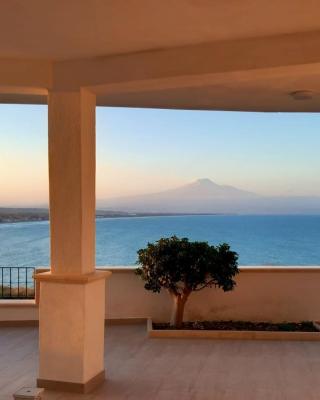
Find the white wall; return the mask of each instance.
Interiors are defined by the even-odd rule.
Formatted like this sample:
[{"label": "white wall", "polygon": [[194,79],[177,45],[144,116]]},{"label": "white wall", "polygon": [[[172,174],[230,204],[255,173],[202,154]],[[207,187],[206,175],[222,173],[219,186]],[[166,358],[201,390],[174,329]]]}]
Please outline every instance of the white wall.
[{"label": "white wall", "polygon": [[[237,286],[234,291],[225,293],[221,290],[213,289],[208,289],[192,294],[186,306],[186,319],[194,320],[201,319],[230,319],[259,321],[287,321],[320,320],[320,267],[240,267],[241,271],[237,278]],[[170,314],[171,304],[169,296],[166,292],[155,294],[144,289],[143,283],[134,273],[134,268],[120,267],[107,268],[113,272],[112,276],[107,280],[106,301],[106,319],[145,318],[150,317],[158,321],[168,321]],[[0,321],[29,321],[38,319],[38,309],[29,302],[29,306],[22,302],[12,301],[13,305],[9,304],[8,301],[0,301]]]},{"label": "white wall", "polygon": [[[212,288],[191,294],[186,306],[186,312],[185,319],[195,320],[199,319],[225,319],[260,321],[287,321],[320,320],[320,267],[241,267],[241,271],[236,280],[238,285],[233,292],[226,292]],[[144,290],[142,281],[134,275],[134,271],[115,268],[110,269],[113,273],[107,284],[107,297],[106,318],[133,318],[150,317],[158,321],[165,321],[169,319],[171,305],[169,296],[166,292],[155,294]]]},{"label": "white wall", "polygon": [[32,323],[32,321],[37,321],[39,317],[38,309],[32,300],[0,300],[0,324],[4,322],[11,322],[9,321],[20,322],[18,321],[28,322]]}]

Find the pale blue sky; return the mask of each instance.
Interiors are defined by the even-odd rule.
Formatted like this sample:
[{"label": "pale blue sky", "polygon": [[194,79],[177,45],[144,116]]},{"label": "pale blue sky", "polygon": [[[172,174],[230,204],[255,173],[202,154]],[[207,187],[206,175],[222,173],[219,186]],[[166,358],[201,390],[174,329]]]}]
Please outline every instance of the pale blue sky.
[{"label": "pale blue sky", "polygon": [[[97,197],[101,198],[122,195],[152,192],[184,184],[199,178],[209,178],[220,184],[226,184],[268,195],[320,195],[320,114],[303,114],[211,112],[127,109],[97,108]],[[48,185],[47,176],[47,106],[0,105],[0,205],[43,204],[47,202]]]}]

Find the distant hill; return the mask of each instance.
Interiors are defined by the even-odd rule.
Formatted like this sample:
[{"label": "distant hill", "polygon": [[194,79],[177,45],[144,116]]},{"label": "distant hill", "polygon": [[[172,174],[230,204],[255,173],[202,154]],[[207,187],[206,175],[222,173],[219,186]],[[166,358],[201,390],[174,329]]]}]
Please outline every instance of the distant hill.
[{"label": "distant hill", "polygon": [[115,209],[128,212],[193,213],[221,213],[268,214],[316,214],[320,213],[320,197],[266,197],[231,186],[219,185],[208,179],[199,179],[199,180],[177,188],[156,193],[126,197],[121,197],[103,200],[99,200],[97,204],[100,209],[106,209],[110,210]]},{"label": "distant hill", "polygon": [[[0,207],[0,223],[28,222],[43,221],[47,221],[49,218],[49,214],[48,209],[44,208],[16,208]],[[159,213],[137,212],[116,211],[112,210],[96,210],[96,218],[117,218],[126,217],[124,218],[133,217],[162,216],[166,216],[179,215],[176,213]],[[184,212],[183,215],[187,215]]]},{"label": "distant hill", "polygon": [[48,220],[49,215],[48,213],[48,209],[44,208],[10,208],[0,207],[0,223],[18,222],[37,221],[41,221]]}]

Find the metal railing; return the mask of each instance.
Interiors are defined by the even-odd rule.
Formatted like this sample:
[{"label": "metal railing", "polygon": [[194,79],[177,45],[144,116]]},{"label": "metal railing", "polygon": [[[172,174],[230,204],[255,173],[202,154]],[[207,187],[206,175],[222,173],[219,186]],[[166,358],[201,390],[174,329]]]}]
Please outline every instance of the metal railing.
[{"label": "metal railing", "polygon": [[35,267],[0,267],[0,299],[35,299],[35,290],[34,277]]}]

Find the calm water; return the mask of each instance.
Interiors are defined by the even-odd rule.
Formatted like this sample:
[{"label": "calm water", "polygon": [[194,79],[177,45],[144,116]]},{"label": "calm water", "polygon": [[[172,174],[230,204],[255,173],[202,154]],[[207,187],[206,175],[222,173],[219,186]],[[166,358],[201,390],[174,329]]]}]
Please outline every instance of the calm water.
[{"label": "calm water", "polygon": [[[188,237],[194,240],[202,240],[217,244],[224,241],[230,243],[233,249],[239,253],[239,261],[241,265],[320,265],[320,216],[179,216],[175,217],[155,217],[133,218],[101,219],[97,220],[97,265],[133,265],[136,260],[136,251],[147,244],[147,242],[156,240],[163,236],[175,235]],[[49,266],[49,226],[47,222],[31,222],[29,223],[0,224],[0,266]]]}]

